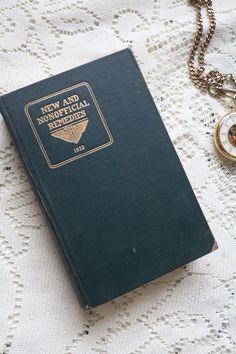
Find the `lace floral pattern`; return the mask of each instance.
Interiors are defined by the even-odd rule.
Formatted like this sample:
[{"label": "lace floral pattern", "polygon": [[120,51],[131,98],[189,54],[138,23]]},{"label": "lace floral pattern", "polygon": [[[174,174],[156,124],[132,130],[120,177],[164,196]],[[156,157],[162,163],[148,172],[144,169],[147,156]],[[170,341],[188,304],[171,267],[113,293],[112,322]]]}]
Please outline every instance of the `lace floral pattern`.
[{"label": "lace floral pattern", "polygon": [[[75,0],[2,0],[0,6],[0,46],[1,74],[0,95],[128,46],[133,50],[162,116],[169,133],[208,221],[219,244],[219,250],[86,314],[80,307],[50,232],[43,217],[16,150],[2,118],[0,118],[1,131],[0,148],[0,278],[1,282],[0,301],[0,354],[83,354],[88,353],[111,354],[190,354],[236,353],[236,320],[235,311],[236,265],[235,259],[236,243],[235,213],[236,199],[236,169],[234,164],[224,165],[216,156],[212,142],[213,129],[216,120],[230,109],[231,102],[213,99],[193,86],[189,79],[186,63],[195,26],[193,9],[187,0],[149,0],[145,1],[119,0],[111,1]],[[214,1],[218,26],[217,32],[206,58],[208,68],[236,74],[235,59],[236,55],[235,34],[236,9],[234,0]]]}]

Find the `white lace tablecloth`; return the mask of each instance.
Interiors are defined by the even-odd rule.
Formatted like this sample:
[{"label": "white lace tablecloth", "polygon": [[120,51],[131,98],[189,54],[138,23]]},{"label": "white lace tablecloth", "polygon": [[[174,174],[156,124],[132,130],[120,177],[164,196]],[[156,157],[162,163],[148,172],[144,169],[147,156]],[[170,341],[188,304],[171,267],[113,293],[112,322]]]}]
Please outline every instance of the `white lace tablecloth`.
[{"label": "white lace tablecloth", "polygon": [[[235,300],[236,282],[236,168],[233,164],[225,165],[216,157],[212,142],[213,129],[216,119],[229,110],[231,102],[218,101],[194,87],[189,79],[186,64],[195,27],[194,10],[186,0],[83,0],[0,0],[0,54],[1,72],[0,95],[129,46],[133,50],[200,203],[219,245],[219,250],[149,284],[98,308],[89,313],[80,308],[62,261],[25,173],[21,162],[4,122],[1,117],[0,163],[0,354],[7,354],[144,354],[185,354],[236,353],[236,304]],[[206,57],[208,68],[218,68],[223,72],[236,74],[236,25],[236,0],[214,0],[219,29]]]}]

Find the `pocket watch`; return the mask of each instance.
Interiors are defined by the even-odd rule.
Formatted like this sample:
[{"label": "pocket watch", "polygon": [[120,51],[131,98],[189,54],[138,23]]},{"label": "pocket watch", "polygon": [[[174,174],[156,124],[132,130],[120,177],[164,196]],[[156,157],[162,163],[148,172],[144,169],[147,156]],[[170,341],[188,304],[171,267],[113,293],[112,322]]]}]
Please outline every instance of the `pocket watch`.
[{"label": "pocket watch", "polygon": [[[207,74],[205,74],[205,70],[206,66],[205,61],[205,54],[210,43],[214,35],[216,28],[216,20],[212,0],[190,0],[196,9],[197,29],[194,39],[188,62],[190,76],[195,85],[197,85],[200,89],[204,89],[208,90],[209,94],[215,97],[230,97],[236,105],[236,80],[232,74],[223,74],[216,70],[212,70]],[[217,151],[220,155],[228,160],[236,162],[236,110],[227,114],[217,122],[214,135],[214,141]],[[209,21],[209,28],[205,35],[204,34],[202,11],[204,7],[206,8]],[[198,61],[198,67],[196,64]]]},{"label": "pocket watch", "polygon": [[219,120],[216,126],[214,137],[214,140],[217,151],[225,158],[232,161],[236,162],[236,112],[232,112],[232,113],[227,114]]}]

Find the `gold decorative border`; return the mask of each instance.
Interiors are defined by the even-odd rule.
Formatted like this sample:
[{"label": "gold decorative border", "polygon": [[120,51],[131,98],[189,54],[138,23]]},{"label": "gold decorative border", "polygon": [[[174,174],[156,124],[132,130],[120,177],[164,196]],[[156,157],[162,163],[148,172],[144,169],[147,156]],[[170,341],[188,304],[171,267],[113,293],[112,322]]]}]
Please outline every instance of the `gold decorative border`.
[{"label": "gold decorative border", "polygon": [[[88,82],[81,82],[81,83],[71,86],[59,91],[53,93],[47,96],[42,97],[36,100],[30,102],[25,105],[24,110],[27,118],[36,138],[42,152],[45,158],[48,165],[51,169],[54,169],[78,159],[95,152],[111,145],[114,141],[113,137],[108,126],[100,107],[91,87]],[[45,148],[35,127],[29,112],[29,107],[42,101],[47,99],[77,88],[82,86],[86,86],[90,94],[98,112],[109,138],[109,142],[108,142],[90,150],[65,160],[56,164],[52,164],[49,158]]]}]

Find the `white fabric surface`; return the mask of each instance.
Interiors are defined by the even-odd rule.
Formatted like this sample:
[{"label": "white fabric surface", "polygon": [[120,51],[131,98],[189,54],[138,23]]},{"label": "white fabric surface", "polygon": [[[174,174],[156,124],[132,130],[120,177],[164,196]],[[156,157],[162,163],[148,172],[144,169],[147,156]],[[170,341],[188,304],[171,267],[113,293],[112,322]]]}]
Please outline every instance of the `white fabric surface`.
[{"label": "white fabric surface", "polygon": [[[0,94],[2,94],[79,65],[128,46],[132,48],[161,113],[165,124],[219,245],[219,250],[116,300],[87,313],[80,308],[62,261],[41,212],[5,124],[1,117],[0,163],[0,354],[88,354],[92,353],[109,354],[185,354],[236,353],[236,315],[235,310],[236,266],[236,229],[235,225],[236,187],[236,169],[234,164],[225,165],[215,155],[212,140],[214,121],[229,110],[231,103],[213,99],[193,86],[189,79],[186,63],[195,26],[194,11],[187,0],[83,0],[0,0],[0,52],[1,74]],[[216,36],[207,56],[208,68],[218,68],[222,71],[236,73],[236,53],[235,36],[236,7],[235,0],[215,1],[218,27]]]}]

